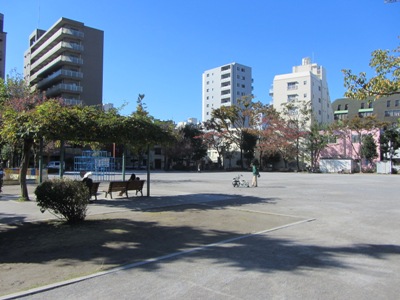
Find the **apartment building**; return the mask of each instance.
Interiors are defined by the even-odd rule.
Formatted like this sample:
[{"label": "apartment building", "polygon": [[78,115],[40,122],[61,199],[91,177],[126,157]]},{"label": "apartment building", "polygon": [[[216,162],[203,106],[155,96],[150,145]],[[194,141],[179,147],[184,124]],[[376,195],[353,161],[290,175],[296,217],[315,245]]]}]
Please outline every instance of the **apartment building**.
[{"label": "apartment building", "polygon": [[89,105],[102,105],[103,81],[103,52],[104,32],[84,25],[83,23],[65,18],[60,18],[53,26],[46,31],[41,29],[36,29],[29,37],[29,48],[24,55],[24,79],[30,85],[32,90],[45,92],[48,98],[62,98],[68,104],[74,105],[78,104]]},{"label": "apartment building", "polygon": [[0,13],[0,78],[6,79],[5,78],[5,74],[6,56],[6,32],[4,32],[4,15]]},{"label": "apartment building", "polygon": [[363,100],[344,98],[336,99],[332,104],[333,111],[334,115],[334,120],[350,119],[358,115],[361,118],[368,116],[375,116],[378,120],[386,122],[390,124],[396,124],[400,118],[400,95],[391,95],[389,96],[383,96],[377,99],[371,98]]},{"label": "apartment building", "polygon": [[270,90],[270,94],[273,98],[273,106],[276,110],[281,112],[283,109],[283,104],[292,102],[305,103],[309,102],[314,115],[314,120],[321,124],[331,123],[333,120],[333,115],[326,76],[326,71],[323,67],[311,62],[310,58],[303,58],[301,66],[294,66],[292,69],[292,73],[277,75],[274,77],[272,90]]},{"label": "apartment building", "polygon": [[253,86],[252,72],[251,67],[233,62],[222,66],[205,71],[202,76],[202,121],[204,122],[211,119],[212,110],[220,108],[222,106],[226,106],[237,105],[237,100],[244,96],[252,95]]}]

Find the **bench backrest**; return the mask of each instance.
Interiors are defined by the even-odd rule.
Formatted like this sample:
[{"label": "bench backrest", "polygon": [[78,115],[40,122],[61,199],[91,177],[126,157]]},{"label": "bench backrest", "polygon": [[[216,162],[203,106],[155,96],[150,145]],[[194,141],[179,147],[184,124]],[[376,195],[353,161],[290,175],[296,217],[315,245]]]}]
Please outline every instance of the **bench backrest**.
[{"label": "bench backrest", "polygon": [[98,190],[98,189],[100,182],[93,182],[92,184],[91,193],[92,195],[97,194]]},{"label": "bench backrest", "polygon": [[127,182],[125,181],[111,181],[109,184],[108,192],[109,190],[109,192],[116,191],[120,191],[121,189],[125,189],[127,184]]},{"label": "bench backrest", "polygon": [[143,187],[145,180],[131,180],[133,181],[128,181],[127,188],[127,190],[141,190]]}]

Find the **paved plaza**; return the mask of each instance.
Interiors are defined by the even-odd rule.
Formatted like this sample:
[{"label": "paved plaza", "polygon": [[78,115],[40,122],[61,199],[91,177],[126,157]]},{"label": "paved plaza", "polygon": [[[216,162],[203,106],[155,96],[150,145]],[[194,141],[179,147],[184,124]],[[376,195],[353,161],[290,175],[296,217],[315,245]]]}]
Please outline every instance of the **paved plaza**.
[{"label": "paved plaza", "polygon": [[[175,230],[190,230],[193,237],[193,248],[187,242],[184,247],[166,255],[156,256],[112,270],[12,295],[0,297],[0,299],[22,298],[31,299],[306,299],[400,299],[400,175],[354,174],[262,173],[257,188],[233,188],[231,182],[238,173],[204,173],[154,172],[150,178],[150,197],[132,197],[129,201],[118,197],[113,200],[103,198],[105,193],[99,193],[98,202],[89,205],[88,215],[133,211],[144,221],[145,212],[152,211],[152,222],[167,224]],[[4,186],[0,201],[0,225],[9,223],[30,222],[54,218],[50,213],[41,214],[34,201],[18,203],[19,186]],[[204,232],[213,235],[213,243],[198,244],[205,239]],[[169,241],[159,235],[159,243],[167,246]],[[241,172],[246,180],[251,181],[251,172]],[[35,184],[28,187],[32,201]],[[108,184],[102,183],[99,190],[105,189]],[[146,179],[144,171],[137,176]]]}]

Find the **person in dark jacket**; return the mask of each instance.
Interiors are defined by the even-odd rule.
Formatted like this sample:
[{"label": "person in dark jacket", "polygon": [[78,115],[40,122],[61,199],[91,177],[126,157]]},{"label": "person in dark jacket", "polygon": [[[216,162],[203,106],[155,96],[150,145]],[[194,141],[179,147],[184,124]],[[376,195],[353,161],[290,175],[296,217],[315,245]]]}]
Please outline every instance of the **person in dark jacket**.
[{"label": "person in dark jacket", "polygon": [[[132,173],[128,181],[140,180],[139,179],[139,177],[135,177],[137,176],[133,173]],[[124,190],[122,191],[120,191],[119,196],[122,196],[126,191]]]},{"label": "person in dark jacket", "polygon": [[81,178],[83,178],[82,181],[87,187],[89,191],[89,201],[91,197],[91,192],[93,184],[93,180],[88,176],[91,176],[92,174],[91,172],[81,171],[80,174]]}]

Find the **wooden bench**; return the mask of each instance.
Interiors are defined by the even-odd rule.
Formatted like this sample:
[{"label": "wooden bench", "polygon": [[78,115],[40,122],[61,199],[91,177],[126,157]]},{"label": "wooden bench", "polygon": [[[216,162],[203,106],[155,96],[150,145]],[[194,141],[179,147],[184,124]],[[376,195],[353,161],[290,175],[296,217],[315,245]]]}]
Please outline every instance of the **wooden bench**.
[{"label": "wooden bench", "polygon": [[143,196],[143,192],[142,192],[145,181],[146,180],[131,180],[133,181],[128,181],[127,187],[125,192],[127,197],[128,197],[128,191],[131,190],[136,191],[136,195],[137,195],[139,191],[141,194],[141,196]]},{"label": "wooden bench", "polygon": [[97,196],[98,190],[100,183],[101,182],[93,182],[91,189],[91,193],[90,197],[94,196],[95,198],[95,200],[97,200]]},{"label": "wooden bench", "polygon": [[127,198],[128,196],[128,191],[131,190],[136,190],[136,196],[138,192],[140,192],[142,197],[143,195],[142,191],[144,184],[145,180],[135,180],[131,181],[113,181],[109,182],[108,190],[104,190],[106,199],[109,194],[112,200],[112,192],[119,192],[125,194]]}]

